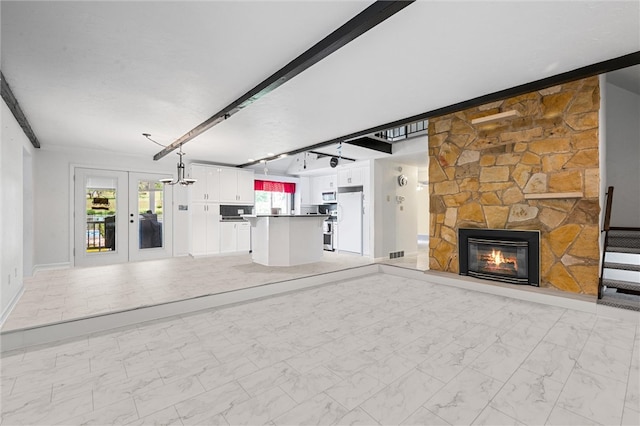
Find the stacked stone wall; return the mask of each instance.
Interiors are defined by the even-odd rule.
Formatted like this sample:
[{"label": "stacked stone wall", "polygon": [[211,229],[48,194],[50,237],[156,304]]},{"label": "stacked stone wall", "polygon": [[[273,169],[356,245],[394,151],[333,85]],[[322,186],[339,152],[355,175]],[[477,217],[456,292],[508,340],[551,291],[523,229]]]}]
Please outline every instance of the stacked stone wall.
[{"label": "stacked stone wall", "polygon": [[[500,229],[539,230],[541,234],[541,286],[577,293],[596,294],[599,269],[599,146],[598,129],[599,87],[597,77],[591,77],[429,120],[430,244],[430,269],[458,273],[457,229],[462,227]],[[517,116],[483,124],[471,124],[473,119],[513,110],[519,112]],[[535,199],[531,197],[553,197]]]}]

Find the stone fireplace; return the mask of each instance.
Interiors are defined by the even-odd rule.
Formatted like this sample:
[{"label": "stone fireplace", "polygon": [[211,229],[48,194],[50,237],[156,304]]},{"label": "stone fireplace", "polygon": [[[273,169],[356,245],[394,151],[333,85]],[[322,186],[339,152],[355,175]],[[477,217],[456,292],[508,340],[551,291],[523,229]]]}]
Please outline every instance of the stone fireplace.
[{"label": "stone fireplace", "polygon": [[539,232],[531,231],[512,231],[496,229],[476,229],[460,228],[459,233],[459,265],[460,275],[465,275],[507,283],[539,286]]},{"label": "stone fireplace", "polygon": [[[429,119],[430,269],[455,273],[460,272],[458,231],[465,228],[517,231],[534,231],[539,234],[539,286],[577,293],[596,294],[599,271],[599,150],[598,121],[600,104],[598,78],[591,77],[435,118]],[[497,114],[508,118],[481,123],[476,120]]]}]

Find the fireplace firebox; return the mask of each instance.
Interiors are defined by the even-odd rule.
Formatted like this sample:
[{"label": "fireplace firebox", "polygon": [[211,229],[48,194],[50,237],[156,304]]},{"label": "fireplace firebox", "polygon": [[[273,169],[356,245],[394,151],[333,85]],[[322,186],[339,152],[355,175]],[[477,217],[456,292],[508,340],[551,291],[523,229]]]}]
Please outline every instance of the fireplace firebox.
[{"label": "fireplace firebox", "polygon": [[459,233],[459,267],[460,275],[464,275],[516,284],[539,286],[539,231],[522,231],[495,229],[480,229],[460,228]]}]

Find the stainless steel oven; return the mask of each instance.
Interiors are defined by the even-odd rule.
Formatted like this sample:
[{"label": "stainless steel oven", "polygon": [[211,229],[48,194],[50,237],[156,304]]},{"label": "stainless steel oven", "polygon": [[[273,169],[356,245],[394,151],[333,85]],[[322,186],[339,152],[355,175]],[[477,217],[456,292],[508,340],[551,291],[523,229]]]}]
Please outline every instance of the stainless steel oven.
[{"label": "stainless steel oven", "polygon": [[329,218],[323,222],[323,246],[324,250],[329,251],[334,251],[335,249],[334,231],[335,221],[331,219],[333,218]]}]

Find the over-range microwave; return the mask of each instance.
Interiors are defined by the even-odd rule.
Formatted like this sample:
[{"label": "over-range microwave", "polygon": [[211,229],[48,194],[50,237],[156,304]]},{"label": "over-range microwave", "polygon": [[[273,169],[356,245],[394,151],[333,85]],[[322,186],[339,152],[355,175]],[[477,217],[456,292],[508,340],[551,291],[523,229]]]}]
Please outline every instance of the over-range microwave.
[{"label": "over-range microwave", "polygon": [[335,191],[331,191],[333,192],[322,192],[322,198],[323,202],[329,202],[329,203],[333,202],[337,202],[337,196]]}]

